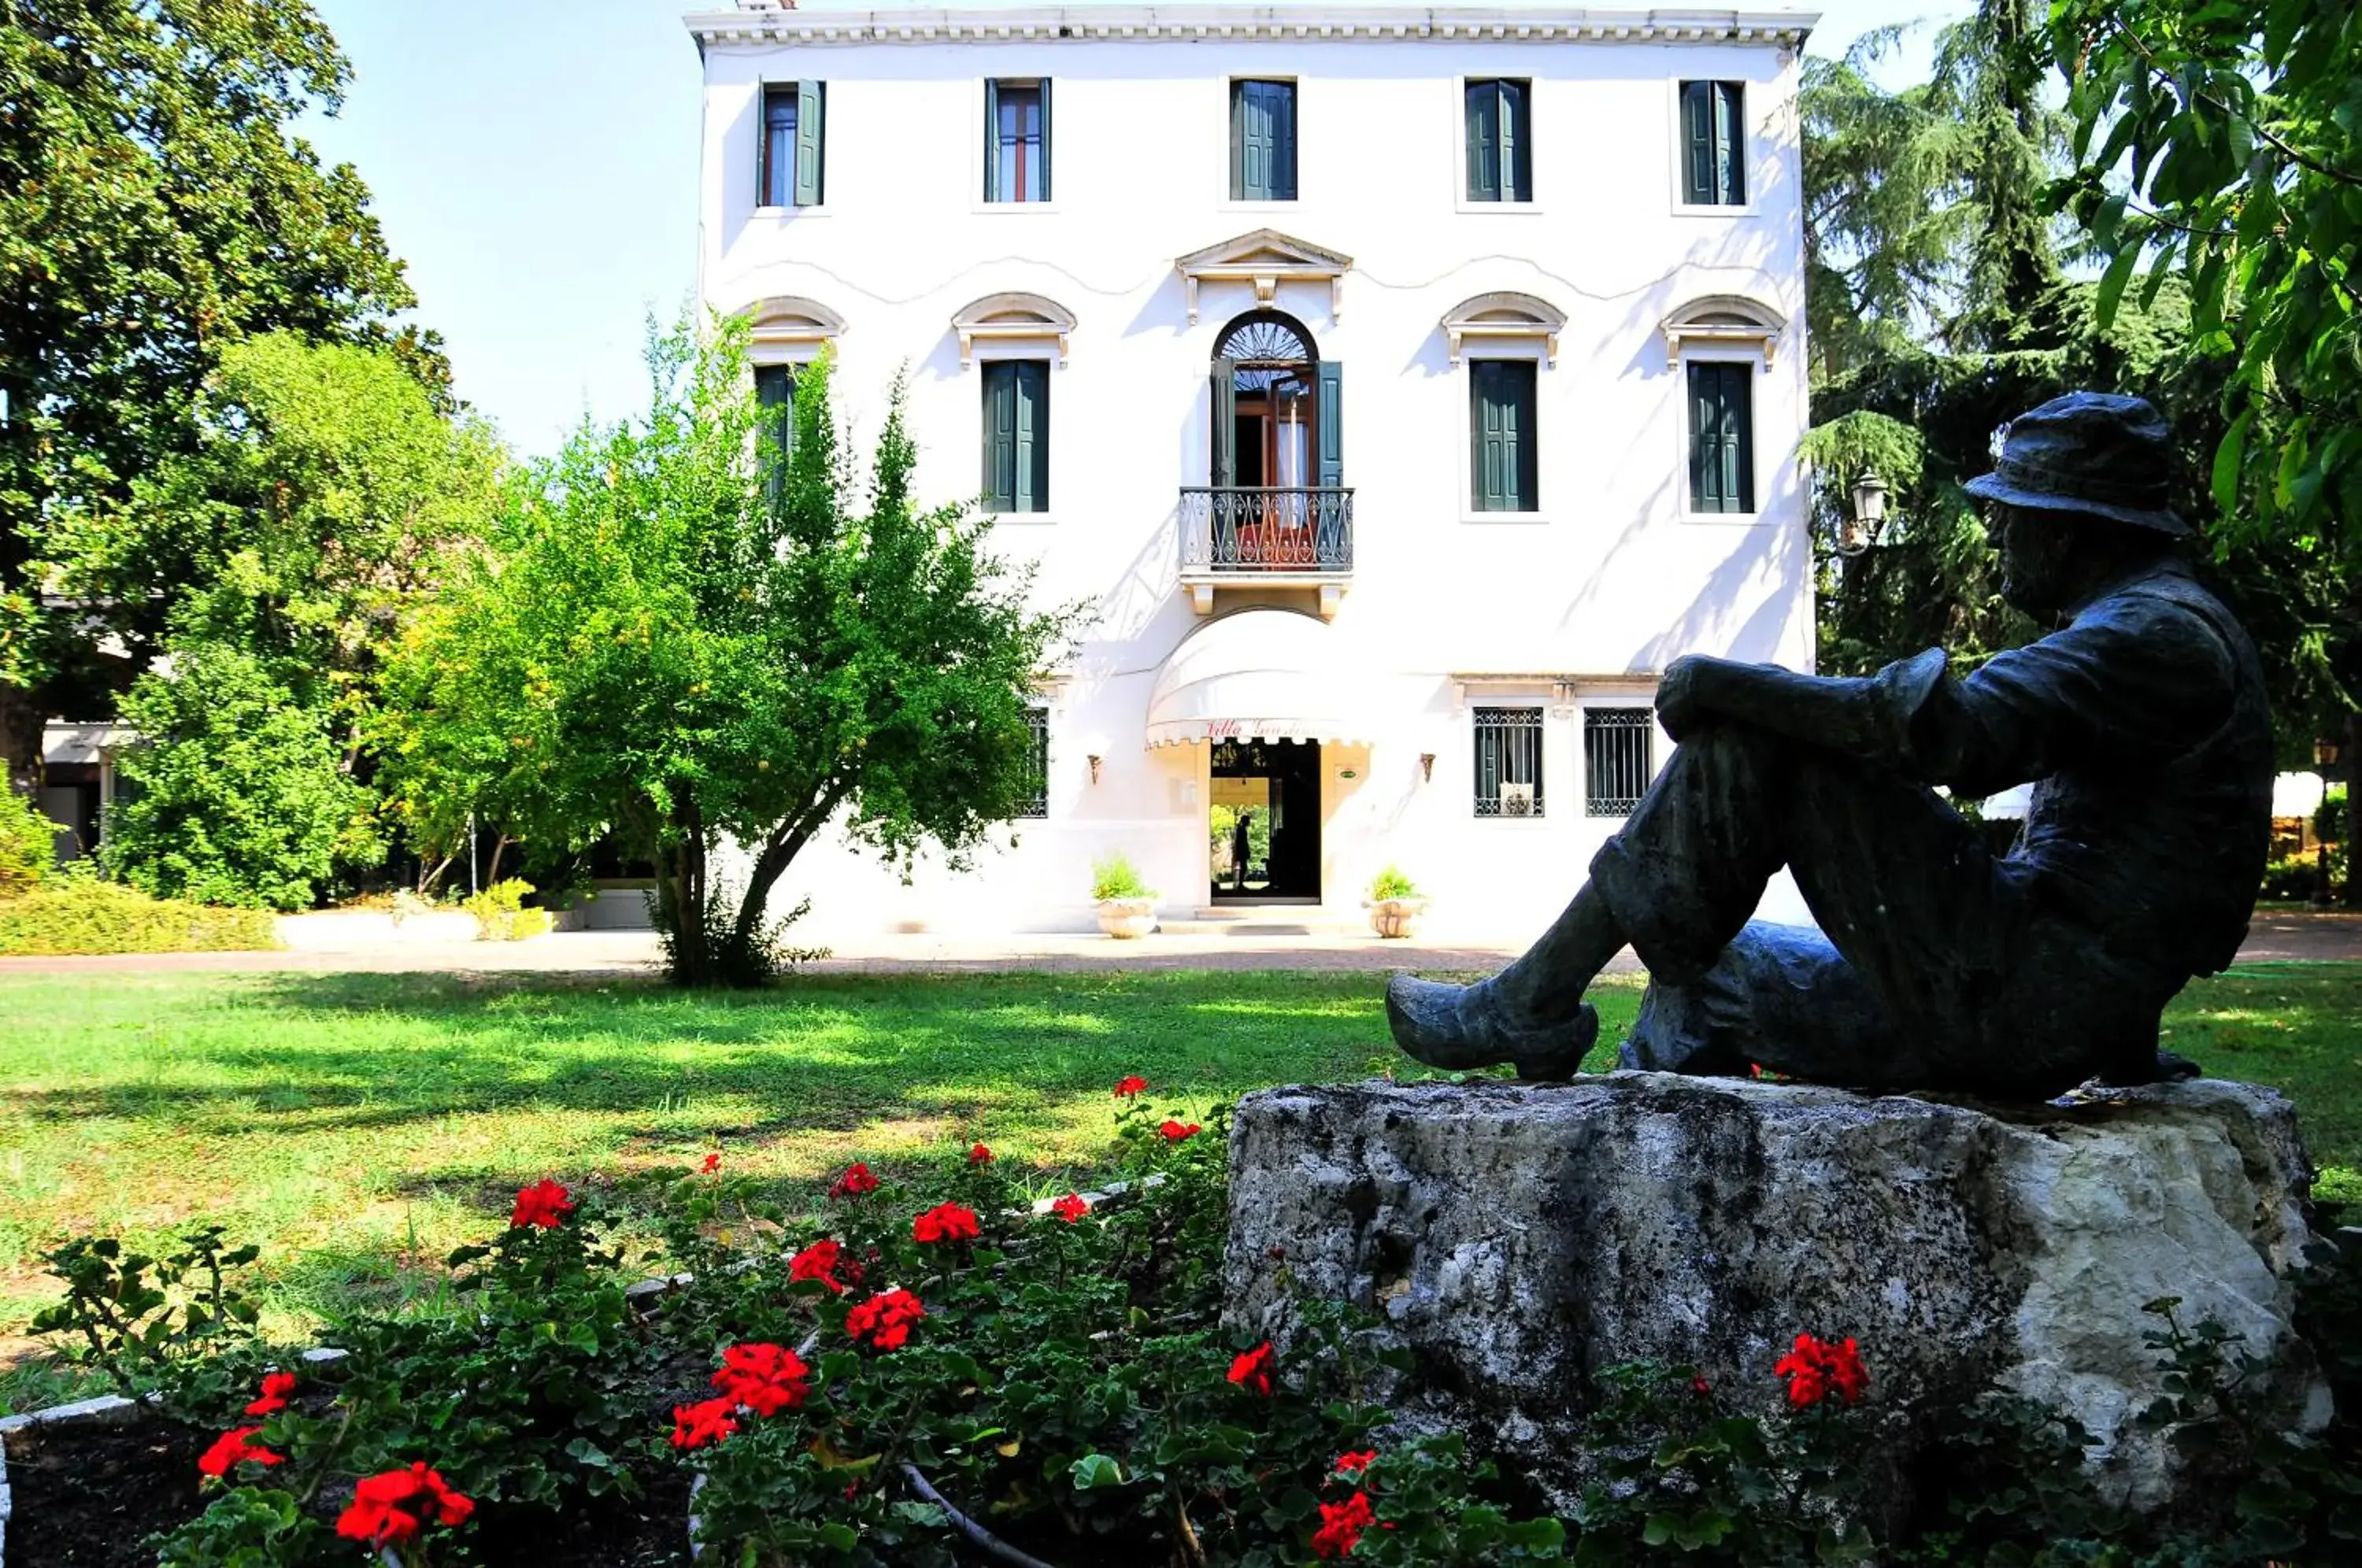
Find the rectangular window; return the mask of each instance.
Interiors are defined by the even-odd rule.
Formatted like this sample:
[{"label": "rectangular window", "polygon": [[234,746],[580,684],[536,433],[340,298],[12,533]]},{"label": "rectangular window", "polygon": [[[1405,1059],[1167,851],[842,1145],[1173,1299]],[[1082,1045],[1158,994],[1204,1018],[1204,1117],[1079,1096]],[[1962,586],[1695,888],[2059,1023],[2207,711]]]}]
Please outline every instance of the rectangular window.
[{"label": "rectangular window", "polygon": [[767,483],[773,502],[778,501],[786,469],[795,446],[794,409],[795,367],[784,365],[756,366],[755,373],[757,400],[763,414],[762,431],[772,442]]},{"label": "rectangular window", "polygon": [[1040,513],[1048,511],[1048,455],[1049,442],[1048,366],[1046,360],[989,360],[983,366],[983,450],[985,508],[993,513]]},{"label": "rectangular window", "polygon": [[1752,470],[1751,392],[1754,368],[1750,363],[1694,361],[1686,366],[1690,413],[1690,501],[1692,513],[1752,513],[1755,510]]},{"label": "rectangular window", "polygon": [[1469,81],[1465,90],[1465,128],[1468,201],[1528,203],[1533,199],[1529,82],[1505,79]]},{"label": "rectangular window", "polygon": [[762,90],[762,127],[758,165],[758,203],[766,207],[821,205],[823,195],[824,88],[817,82],[765,84]]},{"label": "rectangular window", "polygon": [[986,137],[985,200],[989,203],[1039,203],[1050,200],[1049,142],[1050,82],[986,82]]},{"label": "rectangular window", "polygon": [[1027,709],[1027,722],[1031,734],[1031,780],[1026,796],[1017,813],[1020,818],[1047,818],[1049,716],[1045,709],[1035,707]]},{"label": "rectangular window", "polygon": [[1684,82],[1680,87],[1683,180],[1683,200],[1689,205],[1744,205],[1747,201],[1743,122],[1744,84],[1737,82]]},{"label": "rectangular window", "polygon": [[1590,817],[1624,817],[1632,814],[1652,777],[1653,723],[1651,710],[1644,707],[1591,708],[1584,712],[1585,811]]},{"label": "rectangular window", "polygon": [[1538,817],[1543,814],[1542,780],[1542,711],[1529,707],[1480,707],[1473,709],[1475,814],[1480,817]]},{"label": "rectangular window", "polygon": [[1530,513],[1539,510],[1538,476],[1537,363],[1530,359],[1505,360],[1470,360],[1472,469],[1472,506],[1474,511]]},{"label": "rectangular window", "polygon": [[1231,197],[1239,201],[1292,201],[1297,199],[1296,83],[1289,82],[1240,79],[1231,83]]}]

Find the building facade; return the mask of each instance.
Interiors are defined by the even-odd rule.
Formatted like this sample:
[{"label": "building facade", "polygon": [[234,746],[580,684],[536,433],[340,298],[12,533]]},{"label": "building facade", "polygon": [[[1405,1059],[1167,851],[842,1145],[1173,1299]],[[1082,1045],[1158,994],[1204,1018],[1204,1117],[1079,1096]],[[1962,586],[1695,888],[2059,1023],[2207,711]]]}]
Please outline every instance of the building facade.
[{"label": "building facade", "polygon": [[1187,6],[877,11],[745,3],[686,18],[704,64],[698,290],[704,305],[751,320],[759,387],[778,398],[825,344],[856,450],[874,436],[891,378],[905,371],[923,497],[979,497],[1003,555],[1038,563],[1041,601],[1093,606],[1093,628],[1040,687],[1041,799],[964,872],[930,865],[908,884],[841,845],[806,852],[781,891],[812,894],[818,932],[1087,929],[1092,863],[1121,852],[1156,891],[1168,920],[1269,905],[1351,919],[1374,873],[1396,866],[1431,897],[1437,930],[1514,932],[1553,914],[1671,748],[1649,711],[1657,672],[1684,652],[1812,667],[1811,556],[1797,443],[1806,423],[1796,59],[1812,17],[1797,13]]}]

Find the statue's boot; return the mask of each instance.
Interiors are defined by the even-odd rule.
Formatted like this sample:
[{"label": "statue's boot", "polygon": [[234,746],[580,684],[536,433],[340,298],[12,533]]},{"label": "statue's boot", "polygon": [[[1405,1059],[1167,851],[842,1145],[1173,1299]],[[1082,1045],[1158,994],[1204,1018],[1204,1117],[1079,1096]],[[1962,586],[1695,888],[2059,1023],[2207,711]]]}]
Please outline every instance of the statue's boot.
[{"label": "statue's boot", "polygon": [[1396,975],[1386,988],[1386,1003],[1391,1032],[1399,1048],[1423,1064],[1448,1070],[1465,1070],[1508,1063],[1522,1079],[1562,1079],[1573,1077],[1596,1040],[1600,1021],[1594,1007],[1583,1003],[1570,1019],[1533,1023],[1510,1017],[1490,979],[1465,987]]}]

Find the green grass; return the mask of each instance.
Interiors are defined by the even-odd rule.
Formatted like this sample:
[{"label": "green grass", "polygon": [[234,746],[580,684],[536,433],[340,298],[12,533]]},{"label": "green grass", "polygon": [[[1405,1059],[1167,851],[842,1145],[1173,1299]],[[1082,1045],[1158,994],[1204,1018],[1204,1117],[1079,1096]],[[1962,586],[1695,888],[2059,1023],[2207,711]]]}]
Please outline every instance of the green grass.
[{"label": "green grass", "polygon": [[[0,976],[0,1409],[48,1397],[60,1386],[19,1335],[29,1310],[50,1295],[37,1253],[77,1231],[157,1240],[200,1218],[264,1244],[265,1299],[276,1328],[430,1295],[447,1249],[503,1221],[514,1188],[545,1174],[600,1187],[687,1166],[718,1145],[735,1172],[771,1177],[795,1198],[855,1158],[888,1166],[981,1138],[1046,1189],[1063,1190],[1108,1151],[1111,1082],[1135,1071],[1191,1110],[1269,1083],[1365,1076],[1391,1065],[1376,976],[1347,974],[1192,974],[804,978],[771,994],[687,997],[644,986],[462,981],[439,976]],[[2168,1043],[2218,1074],[2277,1084],[2295,1095],[2333,1197],[2362,1200],[2362,964],[2260,966],[2194,987],[2171,1012]],[[1632,984],[1603,993],[1604,1038],[1619,1038],[1639,997]]]}]

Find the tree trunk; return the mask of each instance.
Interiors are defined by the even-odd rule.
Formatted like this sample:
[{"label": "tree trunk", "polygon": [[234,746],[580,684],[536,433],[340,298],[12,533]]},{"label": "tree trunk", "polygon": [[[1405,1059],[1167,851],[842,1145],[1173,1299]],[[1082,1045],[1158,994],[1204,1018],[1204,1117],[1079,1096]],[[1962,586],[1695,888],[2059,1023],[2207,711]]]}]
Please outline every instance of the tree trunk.
[{"label": "tree trunk", "polygon": [[657,857],[657,917],[669,937],[670,957],[669,979],[677,986],[701,988],[723,984],[705,920],[708,889],[706,842],[701,817],[693,801],[684,801],[676,806],[672,824],[674,843],[659,846]]},{"label": "tree trunk", "polygon": [[0,682],[0,760],[5,760],[6,786],[31,796],[43,781],[43,734],[47,715],[34,690]]},{"label": "tree trunk", "polygon": [[2356,778],[2362,778],[2362,710],[2346,713],[2340,752],[2341,771],[2346,783],[2345,819],[2343,838],[2346,862],[2346,873],[2342,900],[2347,908],[2362,908],[2362,883],[2356,877],[2357,853],[2362,853],[2362,789],[2356,789]]}]

